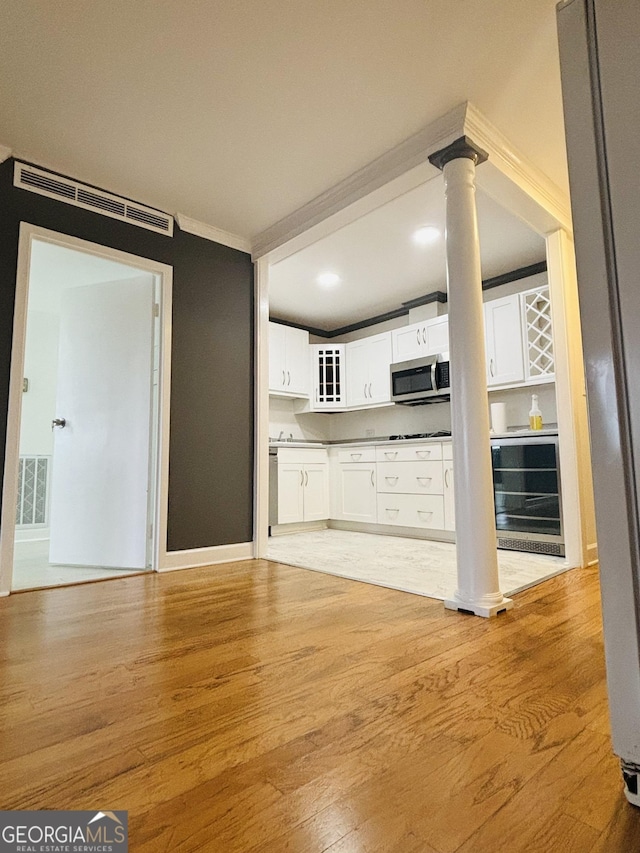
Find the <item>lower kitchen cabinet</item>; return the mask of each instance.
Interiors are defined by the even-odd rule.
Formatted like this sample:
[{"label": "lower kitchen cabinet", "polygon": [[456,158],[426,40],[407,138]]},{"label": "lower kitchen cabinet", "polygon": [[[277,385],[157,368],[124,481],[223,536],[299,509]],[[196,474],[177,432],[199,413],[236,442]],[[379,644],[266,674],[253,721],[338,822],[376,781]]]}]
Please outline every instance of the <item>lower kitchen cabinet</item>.
[{"label": "lower kitchen cabinet", "polygon": [[444,509],[444,529],[450,531],[455,530],[455,514],[454,491],[452,443],[444,443],[442,447],[443,451],[443,487]]},{"label": "lower kitchen cabinet", "polygon": [[337,451],[331,472],[334,479],[332,486],[332,504],[331,517],[338,520],[376,523],[377,512],[376,503],[376,473],[375,448],[354,446]]},{"label": "lower kitchen cabinet", "polygon": [[417,528],[444,529],[444,507],[442,495],[390,494],[383,493],[377,495],[377,519],[379,524],[386,524]]},{"label": "lower kitchen cabinet", "polygon": [[271,515],[270,523],[274,525],[325,520],[329,518],[329,469],[326,449],[313,449],[279,448],[277,456],[275,486],[277,497],[275,503],[276,513]]}]

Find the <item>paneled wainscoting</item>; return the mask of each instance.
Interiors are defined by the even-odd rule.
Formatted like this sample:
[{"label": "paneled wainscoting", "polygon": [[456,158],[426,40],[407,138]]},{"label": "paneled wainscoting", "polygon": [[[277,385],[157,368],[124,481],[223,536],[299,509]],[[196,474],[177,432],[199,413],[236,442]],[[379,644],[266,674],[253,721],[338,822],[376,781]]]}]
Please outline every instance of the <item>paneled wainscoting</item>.
[{"label": "paneled wainscoting", "polygon": [[216,853],[546,853],[603,853],[639,849],[640,812],[626,803],[608,731],[597,569],[566,572],[517,596],[514,609],[490,621],[443,610],[441,602],[265,561],[247,562],[35,592],[0,599],[0,755],[0,799],[4,809],[128,809],[132,852],[141,853],[212,851]]}]

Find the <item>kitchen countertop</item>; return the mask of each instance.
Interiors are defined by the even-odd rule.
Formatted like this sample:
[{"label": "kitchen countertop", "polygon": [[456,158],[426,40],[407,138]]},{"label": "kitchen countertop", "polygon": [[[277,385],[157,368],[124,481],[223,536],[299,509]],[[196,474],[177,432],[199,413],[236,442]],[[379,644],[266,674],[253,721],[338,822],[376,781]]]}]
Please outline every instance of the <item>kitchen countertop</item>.
[{"label": "kitchen countertop", "polygon": [[[269,448],[276,450],[283,447],[310,448],[327,448],[351,446],[370,446],[416,444],[439,442],[451,442],[451,436],[436,436],[427,438],[390,439],[386,437],[377,437],[331,441],[296,439],[270,441]],[[525,439],[529,438],[558,436],[558,428],[549,428],[536,431],[525,429],[517,429],[498,434],[490,433],[490,440],[511,438],[520,438]]]}]

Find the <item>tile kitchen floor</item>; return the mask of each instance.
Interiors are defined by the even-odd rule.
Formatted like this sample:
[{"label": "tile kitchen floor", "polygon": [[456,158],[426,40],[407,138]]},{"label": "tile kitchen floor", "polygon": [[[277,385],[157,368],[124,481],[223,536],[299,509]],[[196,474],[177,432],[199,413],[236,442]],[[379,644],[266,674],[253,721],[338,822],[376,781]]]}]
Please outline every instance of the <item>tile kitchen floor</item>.
[{"label": "tile kitchen floor", "polygon": [[[451,596],[456,587],[456,560],[455,545],[441,542],[329,529],[317,531],[275,536],[269,539],[267,558],[283,563],[443,600]],[[570,568],[564,558],[499,549],[498,556],[501,589],[504,594],[517,593]]]},{"label": "tile kitchen floor", "polygon": [[140,573],[140,570],[132,570],[96,567],[52,565],[48,562],[49,540],[17,541],[14,546],[14,569],[11,587],[13,591],[29,589],[53,587],[106,579]]}]

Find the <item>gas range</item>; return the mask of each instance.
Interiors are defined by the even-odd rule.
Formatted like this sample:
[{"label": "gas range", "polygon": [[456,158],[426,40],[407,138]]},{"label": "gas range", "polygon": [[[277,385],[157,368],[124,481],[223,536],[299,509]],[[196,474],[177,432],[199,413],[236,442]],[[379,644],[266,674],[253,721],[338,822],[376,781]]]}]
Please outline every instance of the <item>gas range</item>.
[{"label": "gas range", "polygon": [[390,435],[388,440],[411,440],[428,438],[449,437],[451,436],[451,431],[442,430],[440,431],[417,434],[395,435]]}]

